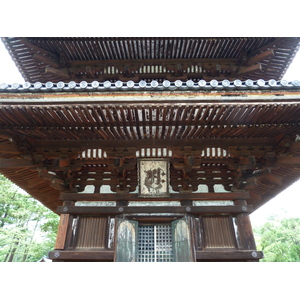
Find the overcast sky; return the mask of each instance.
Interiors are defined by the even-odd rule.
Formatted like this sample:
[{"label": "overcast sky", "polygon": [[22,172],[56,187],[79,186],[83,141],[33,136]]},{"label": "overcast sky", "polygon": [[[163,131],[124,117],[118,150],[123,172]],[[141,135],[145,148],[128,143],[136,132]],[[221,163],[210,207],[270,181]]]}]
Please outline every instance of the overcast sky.
[{"label": "overcast sky", "polygon": [[[252,225],[254,226],[263,224],[267,219],[270,215],[276,215],[290,217],[300,217],[300,198],[299,194],[300,188],[300,179],[298,182],[283,192],[253,213],[251,215]],[[16,67],[4,46],[1,40],[0,45],[0,83],[6,83],[10,84],[15,83],[23,83],[24,80],[18,71]],[[297,79],[300,80],[300,51],[296,56],[293,62],[284,77],[284,79],[291,80]]]}]

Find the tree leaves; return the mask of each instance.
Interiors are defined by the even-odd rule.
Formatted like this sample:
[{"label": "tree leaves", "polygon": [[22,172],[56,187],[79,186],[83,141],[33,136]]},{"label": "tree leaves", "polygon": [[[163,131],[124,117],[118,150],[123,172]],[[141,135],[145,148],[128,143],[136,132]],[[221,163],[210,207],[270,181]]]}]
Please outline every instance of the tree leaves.
[{"label": "tree leaves", "polygon": [[254,228],[254,232],[256,239],[258,250],[264,251],[264,259],[261,261],[272,262],[300,262],[300,218],[293,218],[278,220],[273,218],[259,228]]},{"label": "tree leaves", "polygon": [[7,179],[0,174],[0,261],[37,261],[48,253],[53,248],[58,227],[59,217],[47,208],[28,195],[22,192]]}]

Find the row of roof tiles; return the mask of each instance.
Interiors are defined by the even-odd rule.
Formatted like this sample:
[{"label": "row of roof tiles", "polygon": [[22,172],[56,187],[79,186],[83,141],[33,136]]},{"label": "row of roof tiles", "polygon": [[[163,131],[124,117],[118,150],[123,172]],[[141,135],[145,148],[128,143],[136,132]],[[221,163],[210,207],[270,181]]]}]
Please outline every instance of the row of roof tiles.
[{"label": "row of roof tiles", "polygon": [[214,79],[210,81],[201,80],[197,82],[190,80],[185,81],[177,80],[173,82],[167,80],[161,81],[153,80],[149,82],[143,80],[136,82],[130,80],[126,82],[118,81],[114,82],[108,81],[101,82],[97,81],[90,82],[84,81],[77,83],[75,81],[65,82],[61,81],[56,83],[50,82],[43,83],[39,82],[32,83],[26,82],[22,84],[16,83],[11,84],[3,83],[0,84],[0,92],[17,91],[27,92],[38,91],[74,91],[87,90],[92,91],[111,90],[109,91],[126,89],[127,90],[145,90],[149,89],[154,90],[158,90],[191,89],[189,90],[198,89],[206,90],[213,89],[260,89],[268,89],[300,87],[300,80],[295,80],[291,81],[283,80],[277,81],[273,79],[266,81],[262,79],[254,81],[250,79],[243,81],[237,79],[233,81],[226,80],[218,81]]}]

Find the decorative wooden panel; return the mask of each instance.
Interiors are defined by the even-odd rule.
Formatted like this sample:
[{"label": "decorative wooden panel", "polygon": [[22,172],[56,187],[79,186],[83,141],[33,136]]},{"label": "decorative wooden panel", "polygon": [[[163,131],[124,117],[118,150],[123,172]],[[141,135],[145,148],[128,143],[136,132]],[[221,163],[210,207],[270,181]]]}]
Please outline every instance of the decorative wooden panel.
[{"label": "decorative wooden panel", "polygon": [[230,216],[221,216],[219,217],[203,217],[203,224],[204,238],[205,248],[237,248],[236,244],[236,240],[234,230],[232,219]]},{"label": "decorative wooden panel", "polygon": [[108,231],[108,217],[80,217],[78,225],[78,230],[76,242],[76,248],[106,248]]}]

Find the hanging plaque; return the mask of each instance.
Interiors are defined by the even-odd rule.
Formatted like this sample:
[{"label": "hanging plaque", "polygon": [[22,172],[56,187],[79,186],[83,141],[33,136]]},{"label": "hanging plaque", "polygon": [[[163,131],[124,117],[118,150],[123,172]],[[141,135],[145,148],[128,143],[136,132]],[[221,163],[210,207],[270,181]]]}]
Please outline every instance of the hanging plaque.
[{"label": "hanging plaque", "polygon": [[149,197],[147,198],[156,197],[158,198],[163,197],[169,197],[169,159],[139,159],[139,197]]}]

